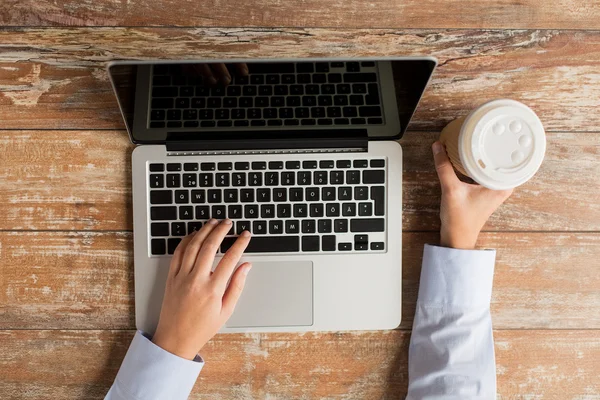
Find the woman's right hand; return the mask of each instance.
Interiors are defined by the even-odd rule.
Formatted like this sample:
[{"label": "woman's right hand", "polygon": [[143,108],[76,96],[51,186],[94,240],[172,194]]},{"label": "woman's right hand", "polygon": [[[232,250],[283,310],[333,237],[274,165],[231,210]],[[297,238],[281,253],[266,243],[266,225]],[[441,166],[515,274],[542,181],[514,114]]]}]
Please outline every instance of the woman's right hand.
[{"label": "woman's right hand", "polygon": [[450,247],[460,249],[474,249],[479,233],[490,216],[511,194],[513,190],[492,190],[476,184],[471,184],[460,181],[455,172],[447,155],[444,146],[437,140],[432,147],[434,155],[435,166],[440,182],[442,193],[440,212],[441,227],[440,234],[440,244],[445,247]]}]

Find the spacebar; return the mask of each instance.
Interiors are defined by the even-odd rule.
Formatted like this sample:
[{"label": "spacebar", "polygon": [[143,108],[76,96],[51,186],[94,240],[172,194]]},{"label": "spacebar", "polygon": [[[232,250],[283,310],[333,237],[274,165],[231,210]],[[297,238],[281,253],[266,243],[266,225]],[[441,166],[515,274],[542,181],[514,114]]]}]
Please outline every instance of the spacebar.
[{"label": "spacebar", "polygon": [[[249,244],[245,251],[247,253],[268,252],[266,253],[275,252],[299,252],[300,249],[299,244],[299,236],[272,236],[268,237],[264,236],[253,236],[251,239]],[[221,251],[225,252],[232,246],[236,239],[235,237],[227,237],[222,241]]]}]

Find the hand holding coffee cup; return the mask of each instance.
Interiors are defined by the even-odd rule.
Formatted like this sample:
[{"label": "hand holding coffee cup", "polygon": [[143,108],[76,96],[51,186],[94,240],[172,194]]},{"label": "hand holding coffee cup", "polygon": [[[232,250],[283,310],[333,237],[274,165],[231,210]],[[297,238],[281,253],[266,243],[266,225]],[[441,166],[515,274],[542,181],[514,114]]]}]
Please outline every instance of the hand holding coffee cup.
[{"label": "hand holding coffee cup", "polygon": [[543,125],[535,112],[522,103],[512,100],[501,99],[488,102],[473,110],[468,116],[456,119],[446,126],[441,133],[440,140],[446,147],[447,153],[455,169],[469,177],[482,186],[495,190],[503,190],[513,188],[526,182],[537,172],[543,160],[546,147],[546,139]]}]

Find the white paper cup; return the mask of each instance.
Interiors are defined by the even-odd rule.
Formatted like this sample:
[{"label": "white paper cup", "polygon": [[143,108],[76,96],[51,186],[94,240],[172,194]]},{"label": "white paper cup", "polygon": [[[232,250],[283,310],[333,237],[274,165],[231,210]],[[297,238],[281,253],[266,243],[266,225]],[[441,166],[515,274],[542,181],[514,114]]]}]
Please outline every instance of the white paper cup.
[{"label": "white paper cup", "polygon": [[455,168],[481,185],[494,190],[502,190],[516,187],[526,182],[537,172],[544,158],[546,146],[546,137],[542,123],[533,110],[521,103],[513,100],[500,99],[488,102],[475,109],[466,117],[458,118],[447,125],[441,133],[440,140],[446,147],[450,160]]}]

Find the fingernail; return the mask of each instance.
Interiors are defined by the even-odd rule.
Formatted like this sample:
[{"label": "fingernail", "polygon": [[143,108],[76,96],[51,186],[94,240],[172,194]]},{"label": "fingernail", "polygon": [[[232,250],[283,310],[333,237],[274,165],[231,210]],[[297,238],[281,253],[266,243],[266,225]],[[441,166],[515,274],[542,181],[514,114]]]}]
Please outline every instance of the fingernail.
[{"label": "fingernail", "polygon": [[252,264],[248,264],[243,268],[242,273],[245,275],[247,275],[251,269],[252,268]]},{"label": "fingernail", "polygon": [[222,221],[223,223],[227,225],[231,225],[232,223],[233,222],[229,219],[226,219]]},{"label": "fingernail", "polygon": [[217,224],[218,221],[216,219],[212,218],[208,221],[208,224],[214,225]]},{"label": "fingernail", "polygon": [[436,141],[437,142],[434,142],[432,147],[433,151],[433,153],[437,155],[438,154],[441,152],[442,152],[443,148],[442,144],[440,142]]},{"label": "fingernail", "polygon": [[223,78],[223,82],[225,85],[229,85],[229,84],[231,81],[232,80],[228,77],[226,76],[224,77]]},{"label": "fingernail", "polygon": [[250,236],[250,232],[245,230],[245,232],[244,230],[241,234],[241,236],[245,237],[249,237]]}]

